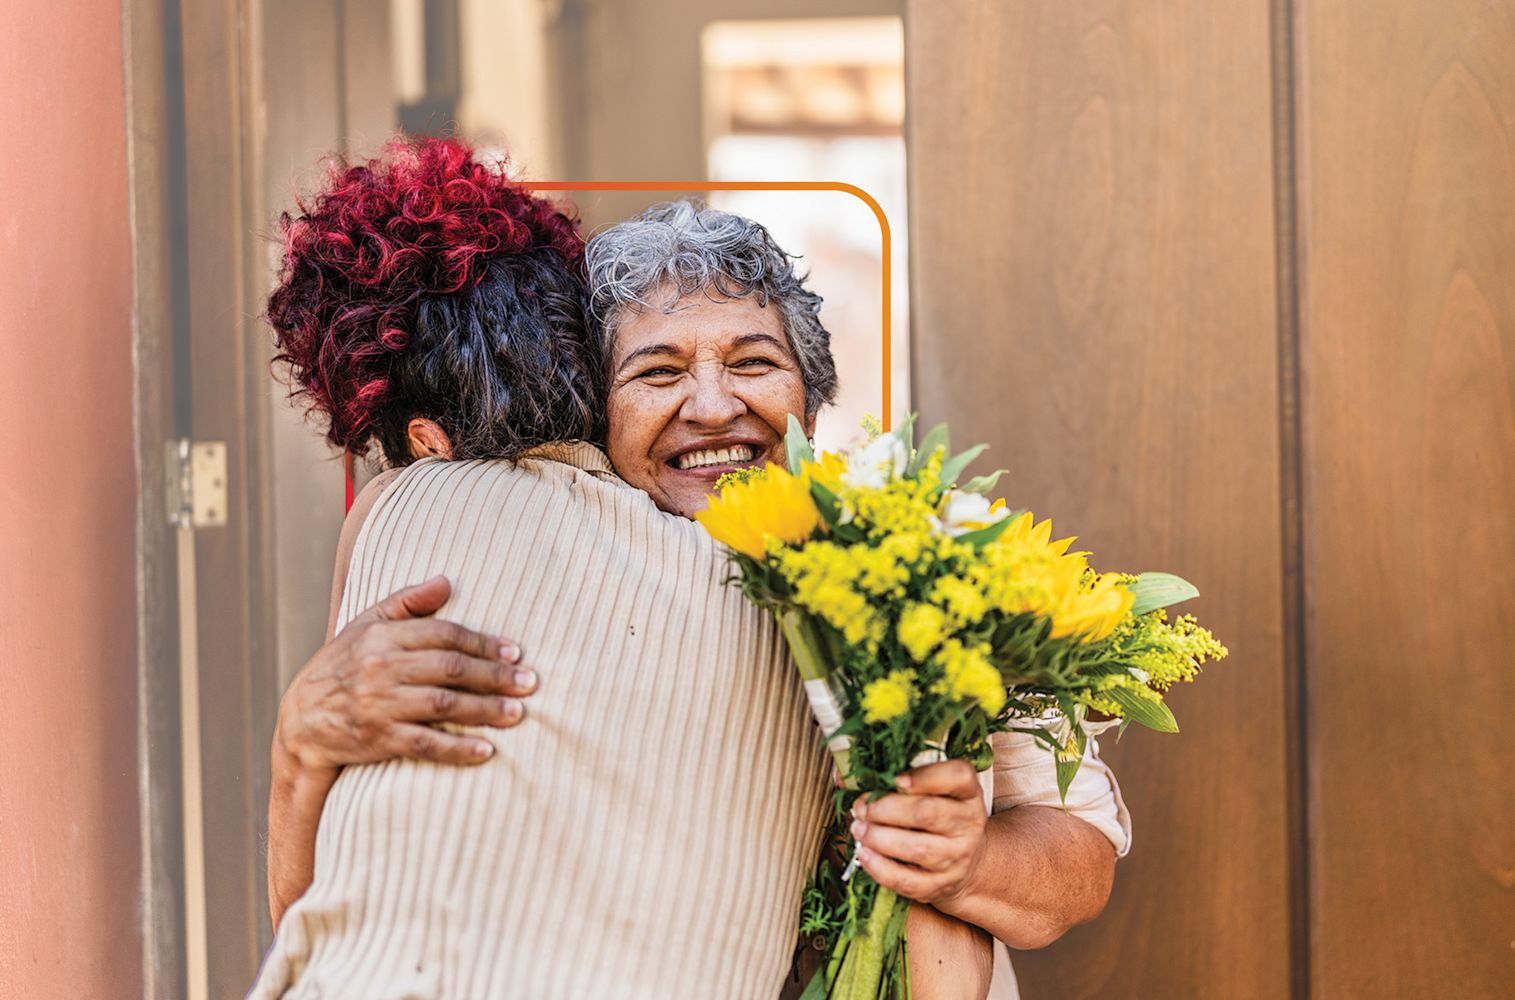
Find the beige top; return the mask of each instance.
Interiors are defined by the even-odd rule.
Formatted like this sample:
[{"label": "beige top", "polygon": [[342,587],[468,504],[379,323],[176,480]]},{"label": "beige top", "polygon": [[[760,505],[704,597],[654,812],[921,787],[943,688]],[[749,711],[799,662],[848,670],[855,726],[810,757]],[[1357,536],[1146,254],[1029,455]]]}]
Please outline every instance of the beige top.
[{"label": "beige top", "polygon": [[[829,790],[829,768],[797,676],[773,621],[727,585],[728,563],[701,527],[659,511],[645,494],[621,483],[597,448],[576,444],[547,446],[519,463],[419,461],[386,487],[356,541],[337,626],[395,590],[445,572],[454,594],[439,616],[520,641],[543,680],[523,725],[509,731],[470,727],[498,747],[492,760],[469,769],[398,760],[344,770],[326,803],[318,833],[314,884],[287,912],[250,997],[388,1000],[584,997],[775,997],[790,966],[800,892],[813,865]],[[1053,767],[1024,737],[996,749],[995,807],[1045,799]],[[1085,770],[1088,794],[1070,802],[1077,814],[1124,838],[1124,810],[1098,762]]]}]

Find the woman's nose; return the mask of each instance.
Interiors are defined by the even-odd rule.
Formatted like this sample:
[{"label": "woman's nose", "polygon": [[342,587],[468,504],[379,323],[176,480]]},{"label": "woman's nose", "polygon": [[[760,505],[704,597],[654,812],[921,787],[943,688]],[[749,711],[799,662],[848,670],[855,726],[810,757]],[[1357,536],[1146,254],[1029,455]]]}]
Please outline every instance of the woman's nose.
[{"label": "woman's nose", "polygon": [[706,371],[694,372],[689,394],[686,398],[681,415],[690,422],[705,426],[724,426],[734,421],[746,411],[746,403],[733,392],[723,371]]}]

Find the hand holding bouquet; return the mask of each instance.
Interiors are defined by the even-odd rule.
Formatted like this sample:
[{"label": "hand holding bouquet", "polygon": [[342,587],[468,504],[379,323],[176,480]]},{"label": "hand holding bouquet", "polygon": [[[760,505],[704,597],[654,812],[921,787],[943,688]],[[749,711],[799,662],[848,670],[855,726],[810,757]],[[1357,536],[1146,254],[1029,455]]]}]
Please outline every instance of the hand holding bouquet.
[{"label": "hand holding bouquet", "polygon": [[[787,470],[773,465],[728,476],[698,521],[730,550],[745,595],[778,617],[844,785],[836,803],[839,820],[859,796],[875,799],[895,790],[897,777],[914,766],[962,758],[981,771],[991,763],[990,733],[1022,728],[1047,745],[1059,788],[1065,795],[1091,736],[1107,726],[1135,722],[1158,731],[1178,731],[1162,693],[1176,681],[1193,679],[1203,661],[1223,657],[1227,651],[1189,615],[1170,621],[1163,609],[1198,594],[1187,582],[1167,574],[1096,573],[1071,539],[1051,540],[1051,525],[986,498],[1001,473],[956,483],[983,447],[951,455],[946,427],[937,427],[914,447],[911,422],[845,453],[816,456],[791,417]],[[805,898],[802,929],[834,941],[827,964],[805,997],[909,997],[903,933],[908,903],[851,866],[839,877],[825,866]]]}]

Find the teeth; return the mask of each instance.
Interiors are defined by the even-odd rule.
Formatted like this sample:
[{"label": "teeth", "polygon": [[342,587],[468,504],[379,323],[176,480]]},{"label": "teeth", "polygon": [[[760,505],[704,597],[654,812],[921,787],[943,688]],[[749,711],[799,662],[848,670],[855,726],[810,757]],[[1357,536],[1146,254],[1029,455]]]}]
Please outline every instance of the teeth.
[{"label": "teeth", "polygon": [[680,456],[678,466],[682,471],[707,466],[738,463],[752,461],[755,449],[746,445],[739,445],[730,448],[701,450]]}]

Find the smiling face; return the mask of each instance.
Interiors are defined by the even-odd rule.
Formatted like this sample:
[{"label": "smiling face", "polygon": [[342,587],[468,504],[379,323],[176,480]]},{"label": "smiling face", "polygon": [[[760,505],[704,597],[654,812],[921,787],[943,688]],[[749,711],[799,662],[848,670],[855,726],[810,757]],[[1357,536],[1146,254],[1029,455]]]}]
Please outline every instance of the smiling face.
[{"label": "smiling face", "polygon": [[620,477],[647,492],[661,509],[687,518],[704,509],[720,475],[748,465],[784,462],[784,437],[789,413],[802,418],[808,435],[814,421],[805,417],[804,382],[776,309],[760,305],[755,296],[724,298],[700,292],[680,298],[671,310],[645,309],[625,317],[616,330],[608,411],[609,457]]}]

